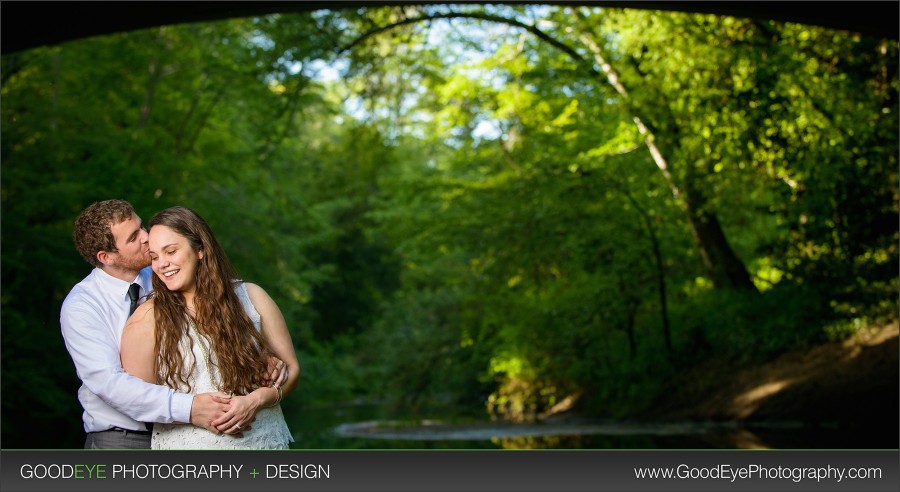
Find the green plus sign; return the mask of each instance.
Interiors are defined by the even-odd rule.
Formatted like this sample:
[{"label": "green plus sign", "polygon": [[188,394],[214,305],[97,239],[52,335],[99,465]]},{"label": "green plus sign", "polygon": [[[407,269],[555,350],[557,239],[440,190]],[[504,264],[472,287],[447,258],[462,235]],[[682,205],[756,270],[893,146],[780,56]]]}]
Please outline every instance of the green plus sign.
[{"label": "green plus sign", "polygon": [[250,473],[253,477],[254,479],[259,474],[255,468],[254,468],[252,472]]}]

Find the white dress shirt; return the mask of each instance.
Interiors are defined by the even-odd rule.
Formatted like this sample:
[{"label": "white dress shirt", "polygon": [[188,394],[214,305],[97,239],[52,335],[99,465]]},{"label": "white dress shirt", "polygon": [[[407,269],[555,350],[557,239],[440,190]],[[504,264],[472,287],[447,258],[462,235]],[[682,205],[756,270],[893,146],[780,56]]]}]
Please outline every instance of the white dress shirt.
[{"label": "white dress shirt", "polygon": [[113,427],[134,430],[147,430],[143,422],[190,422],[190,412],[193,396],[175,391],[167,387],[148,383],[125,372],[121,366],[120,349],[122,332],[129,315],[130,301],[127,288],[133,283],[141,285],[141,297],[151,291],[151,269],[147,267],[142,270],[133,282],[120,280],[96,268],[70,291],[62,305],[60,317],[61,332],[82,384],[78,391],[78,397],[84,409],[83,418],[85,432],[105,431]]}]

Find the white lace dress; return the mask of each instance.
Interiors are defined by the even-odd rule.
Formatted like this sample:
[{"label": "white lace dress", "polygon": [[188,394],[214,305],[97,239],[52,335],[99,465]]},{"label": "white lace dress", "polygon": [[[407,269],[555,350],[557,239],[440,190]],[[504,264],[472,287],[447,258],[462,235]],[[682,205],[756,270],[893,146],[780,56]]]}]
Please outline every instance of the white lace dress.
[{"label": "white lace dress", "polygon": [[[154,424],[151,443],[152,449],[287,449],[293,438],[286,424],[280,405],[268,408],[260,409],[251,425],[251,430],[244,432],[243,437],[239,438],[224,434],[217,435],[205,429],[187,424]],[[215,364],[208,364],[206,353],[215,361],[215,355],[209,352],[209,341],[200,335],[192,322],[188,334],[193,341],[192,348],[187,336],[182,340],[180,348],[185,355],[189,350],[196,361],[193,372],[188,376],[192,386],[191,394],[196,394],[219,390],[215,382],[219,380],[219,372]],[[240,282],[235,285],[235,290],[244,308],[257,330],[261,329],[260,316],[251,303],[244,283]],[[185,365],[189,367],[190,357],[185,356]]]}]

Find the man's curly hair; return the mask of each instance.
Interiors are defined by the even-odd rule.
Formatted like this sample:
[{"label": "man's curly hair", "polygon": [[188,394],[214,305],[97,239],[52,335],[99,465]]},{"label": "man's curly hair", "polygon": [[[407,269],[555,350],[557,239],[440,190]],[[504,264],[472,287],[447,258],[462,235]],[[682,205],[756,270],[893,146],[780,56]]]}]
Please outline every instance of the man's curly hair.
[{"label": "man's curly hair", "polygon": [[97,257],[97,253],[101,251],[114,252],[118,251],[115,244],[115,239],[111,230],[112,226],[130,219],[136,213],[129,202],[118,199],[112,199],[93,203],[85,209],[76,220],[73,231],[73,238],[77,251],[87,262],[96,267],[102,266]]}]

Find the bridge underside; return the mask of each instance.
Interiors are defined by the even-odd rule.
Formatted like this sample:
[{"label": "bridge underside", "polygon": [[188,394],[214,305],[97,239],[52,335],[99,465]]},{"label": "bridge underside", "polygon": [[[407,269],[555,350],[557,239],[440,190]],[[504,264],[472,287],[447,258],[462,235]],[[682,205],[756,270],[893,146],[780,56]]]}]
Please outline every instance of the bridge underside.
[{"label": "bridge underside", "polygon": [[[351,1],[312,1],[292,2],[280,1],[220,2],[37,2],[16,1],[3,3],[0,8],[1,34],[0,50],[5,54],[45,45],[51,45],[80,38],[170,24],[262,15],[280,12],[297,12],[310,10],[408,4],[450,4],[455,2]],[[549,1],[544,3],[563,5],[584,5],[684,11],[796,22],[857,32],[870,36],[898,39],[900,3],[884,1],[792,2],[732,2],[728,1],[674,2],[618,1],[569,2]]]}]

